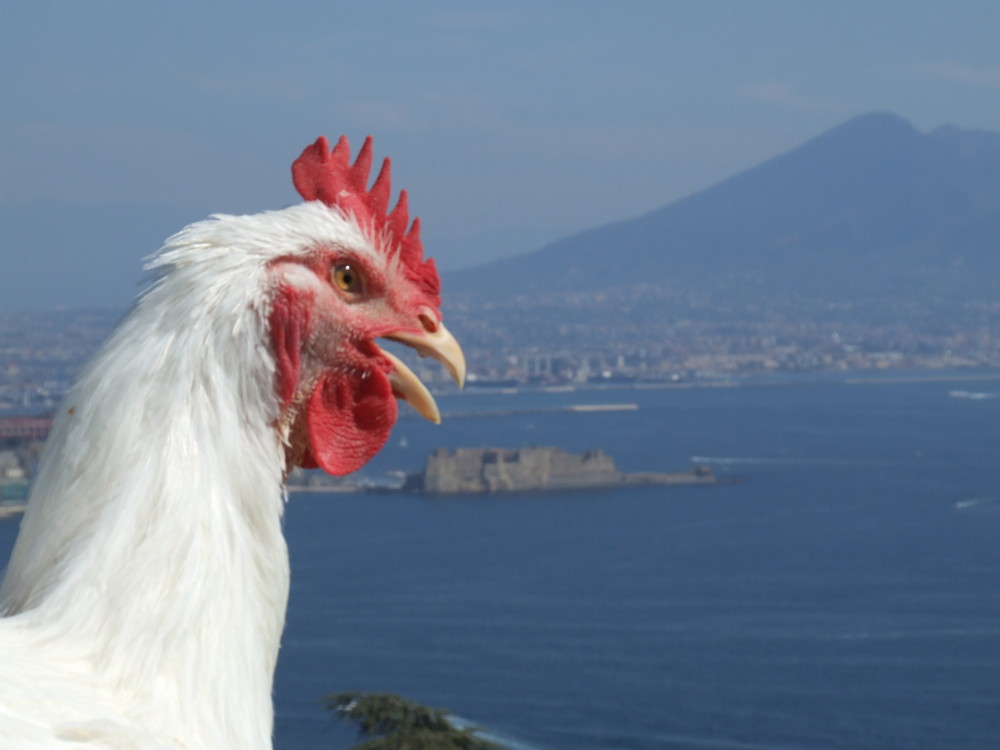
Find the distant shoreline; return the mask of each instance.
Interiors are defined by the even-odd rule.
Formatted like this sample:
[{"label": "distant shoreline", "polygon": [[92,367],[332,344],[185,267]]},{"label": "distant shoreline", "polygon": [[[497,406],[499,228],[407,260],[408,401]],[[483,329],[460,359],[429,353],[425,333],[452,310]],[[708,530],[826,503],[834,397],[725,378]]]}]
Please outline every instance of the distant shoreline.
[{"label": "distant shoreline", "polygon": [[840,373],[829,371],[818,371],[811,373],[775,373],[770,376],[720,376],[715,378],[675,381],[657,381],[568,383],[555,385],[537,385],[529,383],[499,386],[476,386],[472,383],[468,383],[465,391],[456,397],[481,394],[500,395],[513,395],[525,393],[563,393],[617,390],[662,390],[677,389],[800,386],[840,384],[847,385],[952,382],[1000,382],[1000,371],[969,373],[943,373],[925,370],[913,370],[904,375],[895,371],[891,374],[864,374],[868,371],[855,371]]},{"label": "distant shoreline", "polygon": [[27,502],[19,502],[17,503],[8,503],[0,504],[0,520],[12,517],[20,514],[24,512],[27,506]]}]

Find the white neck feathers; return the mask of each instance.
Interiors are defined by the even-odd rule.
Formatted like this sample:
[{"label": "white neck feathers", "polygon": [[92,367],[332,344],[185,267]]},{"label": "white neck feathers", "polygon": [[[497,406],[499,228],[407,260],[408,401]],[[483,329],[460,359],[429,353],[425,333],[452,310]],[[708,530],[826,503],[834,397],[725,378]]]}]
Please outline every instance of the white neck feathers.
[{"label": "white neck feathers", "polygon": [[133,310],[75,386],[58,415],[0,595],[4,613],[30,623],[39,641],[59,644],[91,667],[102,685],[120,697],[137,723],[191,747],[270,747],[272,678],[288,596],[288,559],[281,530],[283,451],[278,433],[273,358],[267,346],[265,270],[259,260],[234,253],[229,264],[214,264],[210,273],[169,248],[163,255],[172,267]]}]

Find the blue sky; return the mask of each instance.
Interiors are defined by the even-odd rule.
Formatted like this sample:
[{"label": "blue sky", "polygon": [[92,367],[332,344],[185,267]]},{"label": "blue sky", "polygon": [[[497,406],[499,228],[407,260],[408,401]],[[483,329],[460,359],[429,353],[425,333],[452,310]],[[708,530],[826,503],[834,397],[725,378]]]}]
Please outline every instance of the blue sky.
[{"label": "blue sky", "polygon": [[[649,211],[780,153],[855,115],[874,110],[894,111],[925,131],[946,123],[1000,131],[1000,2],[845,1],[553,2],[159,2],[0,0],[0,208],[16,210],[36,200],[91,205],[137,202],[189,211],[194,218],[212,212],[251,212],[296,202],[287,171],[291,161],[315,136],[347,134],[357,146],[366,133],[375,134],[377,154],[393,157],[395,186],[409,189],[412,210],[423,218],[426,249],[447,269],[530,250],[568,233]],[[135,247],[135,261],[156,247]]]}]

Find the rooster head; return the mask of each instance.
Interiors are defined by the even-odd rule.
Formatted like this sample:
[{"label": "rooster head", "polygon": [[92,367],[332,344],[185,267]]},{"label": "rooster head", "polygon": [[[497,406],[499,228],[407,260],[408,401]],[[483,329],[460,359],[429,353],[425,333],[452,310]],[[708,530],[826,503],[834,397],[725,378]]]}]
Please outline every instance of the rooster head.
[{"label": "rooster head", "polygon": [[389,213],[390,163],[386,158],[374,183],[367,187],[372,157],[372,140],[369,136],[352,165],[345,136],[332,149],[322,136],[295,161],[292,171],[295,188],[332,229],[305,235],[297,252],[273,258],[268,267],[271,295],[268,327],[276,368],[276,383],[288,466],[319,467],[336,476],[360,469],[385,443],[397,416],[396,398],[409,402],[423,417],[438,423],[439,411],[426,387],[401,360],[375,343],[379,339],[399,342],[442,362],[460,387],[466,371],[462,351],[441,320],[438,274],[432,260],[423,260],[418,218],[409,223],[406,193],[402,191],[395,207]]}]

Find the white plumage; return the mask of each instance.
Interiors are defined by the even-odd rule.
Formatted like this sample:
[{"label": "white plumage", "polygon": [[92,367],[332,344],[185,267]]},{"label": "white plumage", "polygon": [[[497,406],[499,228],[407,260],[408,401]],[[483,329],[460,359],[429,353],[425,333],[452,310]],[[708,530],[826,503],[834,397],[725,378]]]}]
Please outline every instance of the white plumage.
[{"label": "white plumage", "polygon": [[[411,400],[426,414],[428,398],[401,364],[378,351],[365,363],[338,364],[338,358],[371,334],[424,343],[421,350],[448,362],[460,380],[462,365],[433,305],[402,277],[399,256],[373,239],[360,220],[337,207],[314,201],[276,212],[241,217],[221,216],[191,226],[170,239],[149,266],[160,275],[85,371],[57,415],[0,594],[0,746],[9,750],[67,748],[163,748],[191,750],[252,750],[271,747],[271,692],[289,585],[289,563],[281,528],[285,474],[307,449],[319,456],[312,410],[323,411],[326,397],[312,397],[322,379],[349,384],[387,377],[395,396]],[[301,323],[294,398],[283,398],[279,387],[292,345],[273,332],[275,300],[292,293],[310,312]],[[363,296],[352,296],[332,284],[326,265],[346,262],[370,277]]]}]

